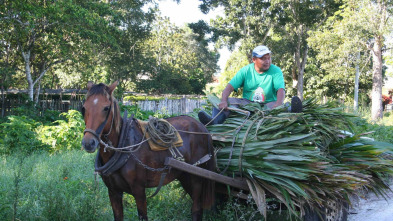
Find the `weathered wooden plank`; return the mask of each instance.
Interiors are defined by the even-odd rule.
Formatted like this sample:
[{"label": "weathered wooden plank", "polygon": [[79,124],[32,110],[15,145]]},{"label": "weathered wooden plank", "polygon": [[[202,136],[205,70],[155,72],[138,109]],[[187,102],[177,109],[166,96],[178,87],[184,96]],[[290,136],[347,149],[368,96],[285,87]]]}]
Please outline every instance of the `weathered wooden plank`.
[{"label": "weathered wooden plank", "polygon": [[165,162],[165,165],[167,165],[182,171],[190,173],[196,175],[225,184],[244,190],[249,190],[247,183],[244,179],[236,179],[216,173],[199,167],[194,166],[184,162],[179,161],[175,159],[168,157]]}]

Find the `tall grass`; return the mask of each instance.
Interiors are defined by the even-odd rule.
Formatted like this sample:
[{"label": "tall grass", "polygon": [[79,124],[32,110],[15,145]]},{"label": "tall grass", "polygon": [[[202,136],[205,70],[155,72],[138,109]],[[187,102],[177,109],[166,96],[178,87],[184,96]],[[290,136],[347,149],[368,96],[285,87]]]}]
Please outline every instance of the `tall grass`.
[{"label": "tall grass", "polygon": [[[5,220],[113,220],[113,215],[106,187],[100,177],[95,180],[94,171],[94,154],[89,154],[80,150],[71,150],[50,155],[48,152],[37,152],[27,155],[20,153],[0,157],[0,217]],[[192,202],[190,198],[181,187],[179,183],[175,181],[163,187],[157,196],[147,199],[148,207],[148,215],[151,220],[191,220],[191,210]],[[252,217],[256,219],[262,218],[254,207],[255,204],[239,204],[236,200],[229,203],[221,204],[216,211],[206,211],[204,220],[224,221],[233,220],[248,220]],[[125,220],[138,220],[137,210],[134,198],[126,193],[123,200]],[[146,191],[147,196],[151,196],[156,189],[152,188]]]},{"label": "tall grass", "polygon": [[109,200],[104,190],[104,186],[102,182],[95,183],[93,173],[93,155],[89,155],[81,151],[72,150],[61,154],[50,155],[46,152],[39,152],[28,155],[20,154],[21,153],[8,156],[1,156],[0,161],[0,197],[1,201],[0,208],[0,216],[5,220],[107,220],[111,219]]},{"label": "tall grass", "polygon": [[[4,220],[113,220],[113,215],[106,187],[100,177],[95,182],[94,169],[94,154],[89,154],[80,150],[72,150],[51,155],[46,152],[38,152],[27,155],[21,153],[0,157],[0,217]],[[163,187],[157,196],[148,199],[148,216],[153,220],[191,220],[191,200],[185,193],[177,181]],[[131,195],[125,194],[123,201],[125,205],[125,220],[138,220],[135,201]],[[147,196],[151,196],[156,189],[147,189]]]}]

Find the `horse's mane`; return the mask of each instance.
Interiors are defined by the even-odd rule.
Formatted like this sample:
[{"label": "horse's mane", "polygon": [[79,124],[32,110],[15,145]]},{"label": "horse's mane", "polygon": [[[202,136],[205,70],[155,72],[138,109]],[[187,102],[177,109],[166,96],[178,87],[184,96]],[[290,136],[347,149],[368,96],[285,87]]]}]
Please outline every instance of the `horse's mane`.
[{"label": "horse's mane", "polygon": [[112,100],[114,109],[114,119],[116,127],[115,129],[117,133],[120,133],[121,123],[121,117],[118,102],[116,98],[112,95],[109,94],[109,90],[110,90],[108,86],[102,83],[98,83],[100,84],[94,85],[88,90],[88,91],[86,95],[86,101],[90,96],[95,95],[101,95],[105,96],[109,99]]},{"label": "horse's mane", "polygon": [[106,85],[102,83],[98,84],[96,84],[91,87],[88,92],[86,96],[86,99],[92,95],[108,95],[109,97],[109,87]]}]

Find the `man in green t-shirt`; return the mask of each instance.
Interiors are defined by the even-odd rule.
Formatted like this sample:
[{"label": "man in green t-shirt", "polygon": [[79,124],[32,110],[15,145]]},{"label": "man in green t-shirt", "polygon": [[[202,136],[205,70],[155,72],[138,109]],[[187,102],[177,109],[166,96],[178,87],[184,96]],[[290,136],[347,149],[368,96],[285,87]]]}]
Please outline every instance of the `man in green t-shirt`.
[{"label": "man in green t-shirt", "polygon": [[[228,84],[222,93],[221,101],[218,107],[220,110],[213,108],[212,117],[202,110],[198,114],[199,120],[206,125],[223,123],[229,114],[228,107],[228,99],[231,99],[231,104],[246,104],[252,102],[264,103],[268,108],[272,109],[281,105],[282,105],[285,97],[285,86],[283,74],[280,68],[272,64],[271,63],[271,51],[265,46],[256,46],[252,52],[252,60],[253,62],[240,69]],[[302,104],[299,98],[295,96],[291,101],[291,112],[295,112],[297,113],[302,111]],[[229,96],[233,91],[237,91],[241,86],[243,89],[243,99],[239,99],[229,98]],[[225,109],[221,113],[220,112],[221,109]]]}]

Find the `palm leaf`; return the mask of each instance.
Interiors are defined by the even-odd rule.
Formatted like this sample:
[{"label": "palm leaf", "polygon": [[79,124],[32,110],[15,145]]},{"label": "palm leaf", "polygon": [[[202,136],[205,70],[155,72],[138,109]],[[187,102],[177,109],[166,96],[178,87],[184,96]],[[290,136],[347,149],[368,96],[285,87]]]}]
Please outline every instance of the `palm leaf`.
[{"label": "palm leaf", "polygon": [[[359,189],[368,188],[380,195],[385,196],[389,188],[384,181],[384,175],[393,173],[391,158],[387,157],[382,158],[381,155],[393,153],[393,145],[361,138],[361,135],[347,136],[343,131],[352,131],[352,119],[356,116],[345,113],[333,103],[317,104],[315,99],[308,99],[303,102],[303,113],[287,113],[283,106],[270,111],[258,104],[252,103],[239,108],[253,113],[247,119],[241,112],[232,114],[224,124],[209,126],[216,149],[217,165],[220,170],[228,166],[226,173],[229,176],[243,176],[247,178],[251,193],[261,213],[265,214],[266,210],[261,208],[265,203],[264,192],[285,204],[293,215],[297,215],[296,210],[303,212],[306,205],[316,208],[324,204],[329,200],[339,200],[349,201],[348,194],[356,194]],[[220,101],[217,97],[208,95],[210,102],[217,105]]]}]

